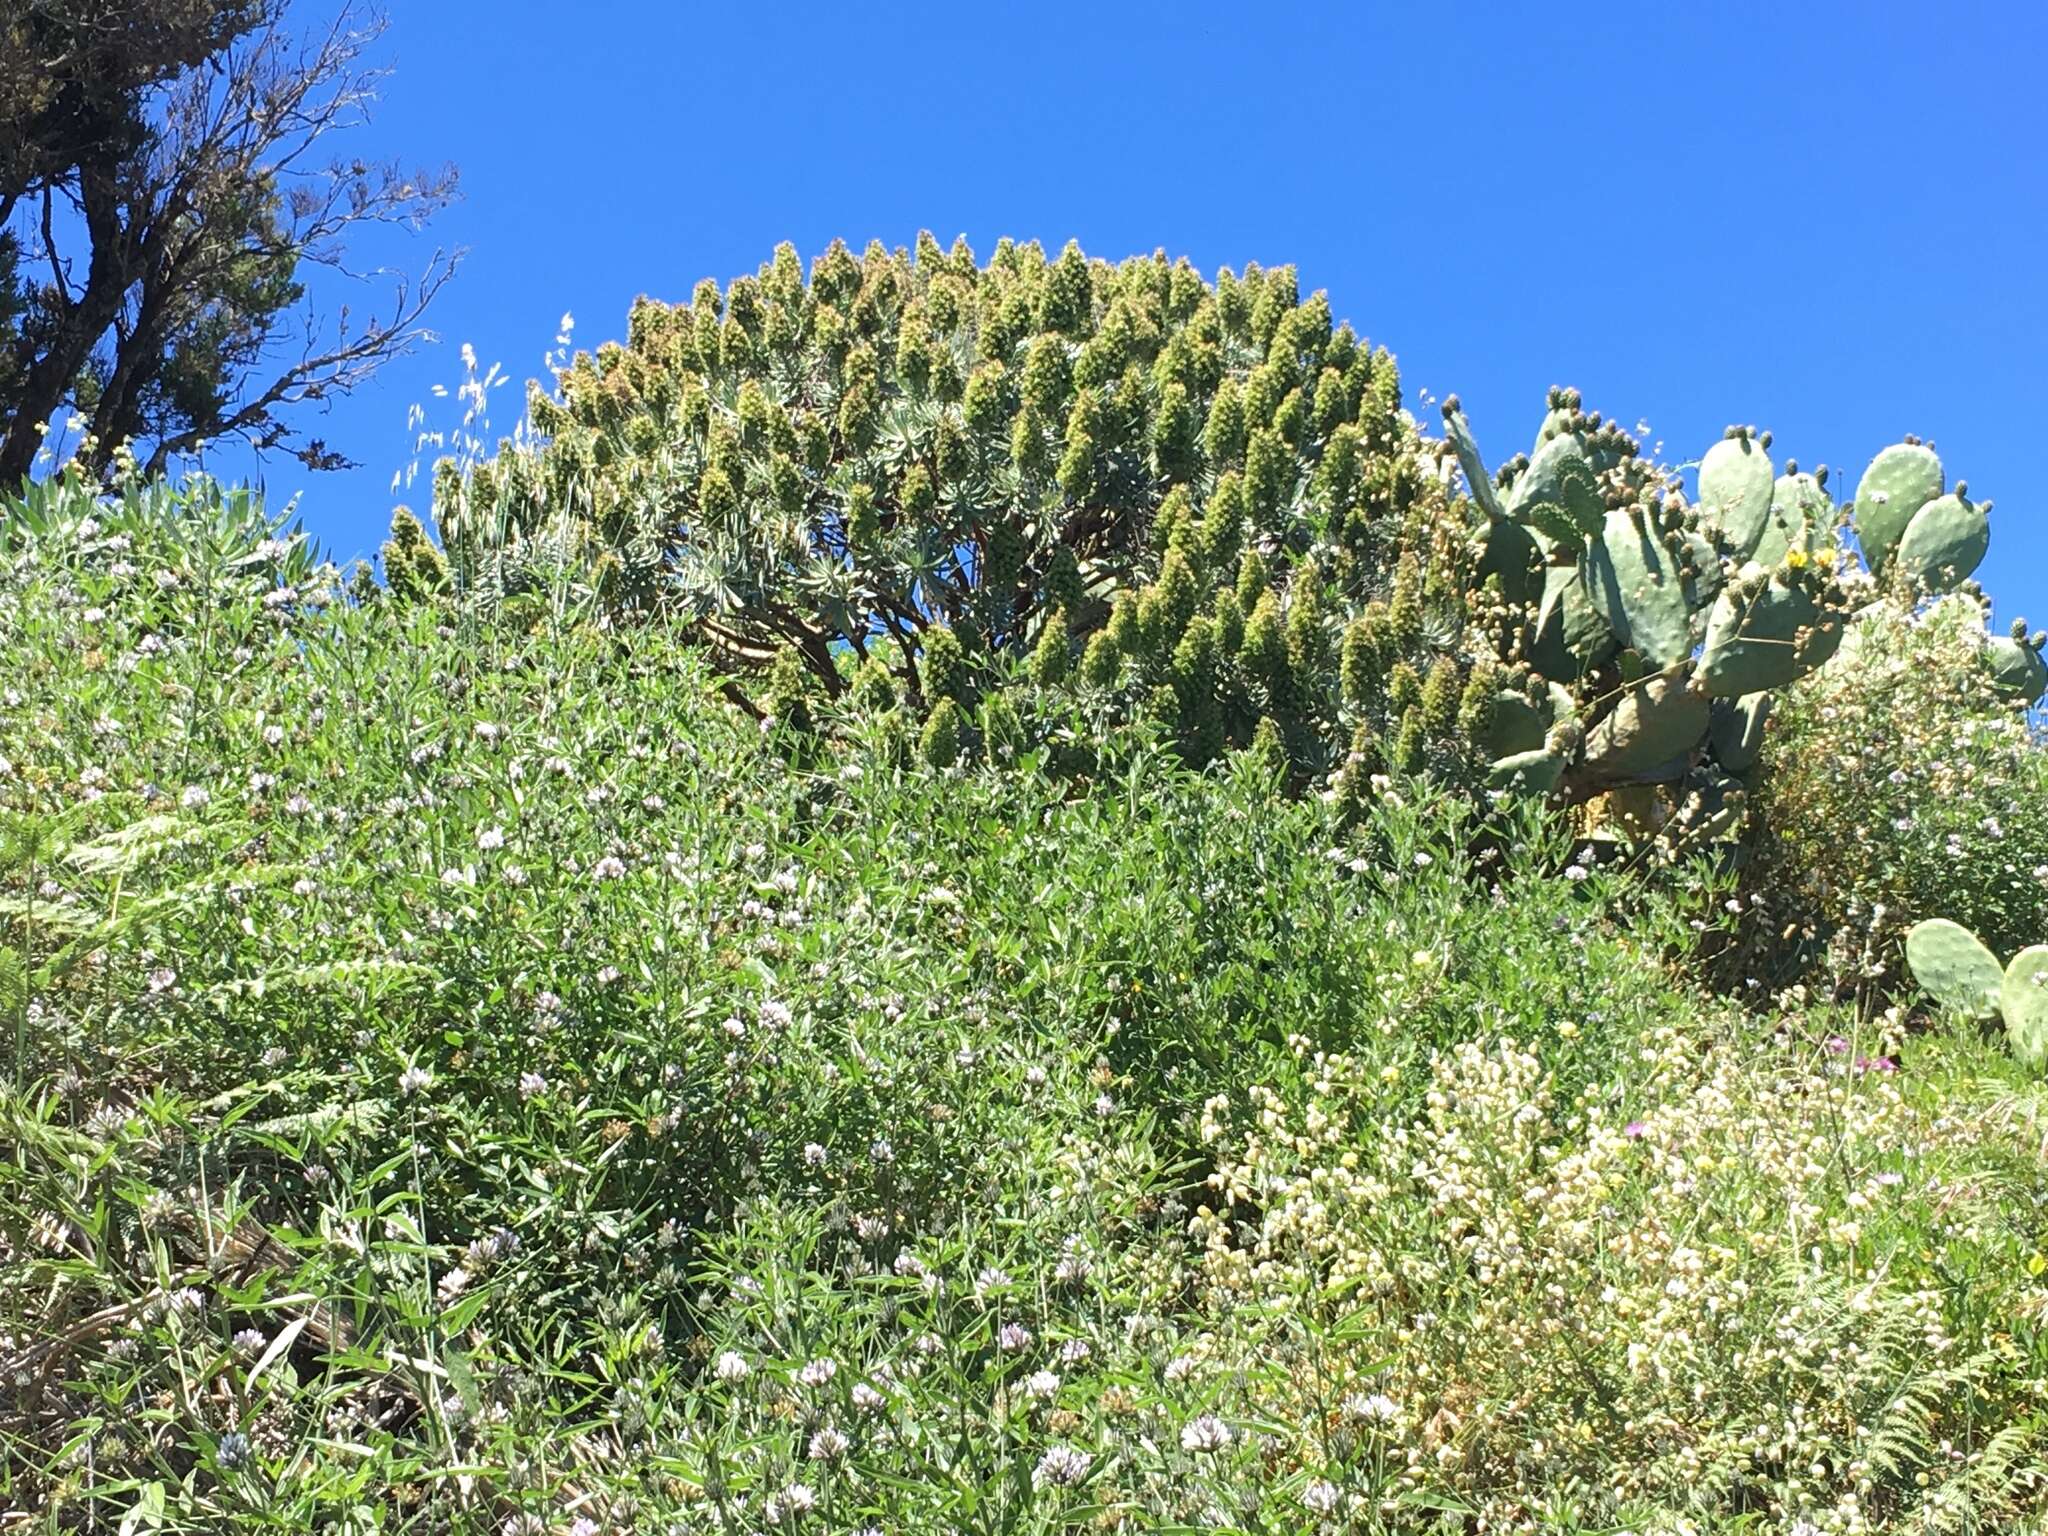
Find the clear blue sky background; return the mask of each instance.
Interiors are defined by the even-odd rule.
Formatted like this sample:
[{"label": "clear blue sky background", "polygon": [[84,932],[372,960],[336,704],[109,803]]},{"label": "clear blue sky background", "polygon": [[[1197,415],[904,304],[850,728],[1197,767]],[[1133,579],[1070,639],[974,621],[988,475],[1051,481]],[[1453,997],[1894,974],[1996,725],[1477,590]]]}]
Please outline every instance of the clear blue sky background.
[{"label": "clear blue sky background", "polygon": [[506,428],[566,309],[582,346],[617,336],[636,293],[683,299],[697,278],[749,272],[786,238],[809,259],[833,237],[908,244],[922,227],[986,253],[1003,234],[1114,258],[1162,247],[1199,265],[1292,262],[1360,331],[1397,352],[1409,385],[1462,395],[1490,461],[1527,446],[1551,382],[1580,385],[1591,408],[1650,425],[1671,463],[1698,456],[1731,420],[1773,428],[1778,452],[1855,478],[1874,449],[1908,431],[1934,440],[1954,477],[1996,502],[1992,555],[1980,574],[2002,613],[2048,619],[2048,8],[2027,4],[1652,3],[1631,7],[1508,4],[699,5],[656,0],[395,0],[381,52],[397,69],[358,150],[460,165],[465,193],[434,234],[471,252],[434,318],[444,340],[335,409],[318,429],[365,468],[333,477],[272,463],[272,496],[303,489],[306,522],[342,556],[371,552],[389,518],[391,474],[412,456],[406,408],[418,400],[451,424],[455,405],[428,392],[460,381],[462,341],[516,377],[495,403]]}]

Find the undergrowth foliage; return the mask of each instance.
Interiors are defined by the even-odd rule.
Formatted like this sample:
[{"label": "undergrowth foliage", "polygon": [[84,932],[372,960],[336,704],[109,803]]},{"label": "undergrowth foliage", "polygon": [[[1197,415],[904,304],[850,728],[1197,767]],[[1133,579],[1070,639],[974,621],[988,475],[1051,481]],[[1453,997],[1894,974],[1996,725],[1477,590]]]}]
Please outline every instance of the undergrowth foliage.
[{"label": "undergrowth foliage", "polygon": [[869,718],[829,736],[735,706],[682,615],[621,630],[564,584],[512,626],[448,605],[347,598],[348,578],[244,496],[198,481],[102,499],[60,482],[10,510],[0,541],[0,1039],[0,1503],[54,1529],[492,1532],[773,1531],[2001,1530],[2048,1515],[2040,1464],[2048,1393],[2048,1098],[1973,1026],[1911,1032],[1899,1011],[1703,1005],[1664,962],[1739,924],[1747,900],[1708,870],[1651,884],[1572,845],[1527,804],[1489,805],[1392,773],[1364,810],[1280,796],[1278,764],[1253,751],[1192,771],[1170,727],[1097,738],[1091,790],[1010,764],[931,767]]}]

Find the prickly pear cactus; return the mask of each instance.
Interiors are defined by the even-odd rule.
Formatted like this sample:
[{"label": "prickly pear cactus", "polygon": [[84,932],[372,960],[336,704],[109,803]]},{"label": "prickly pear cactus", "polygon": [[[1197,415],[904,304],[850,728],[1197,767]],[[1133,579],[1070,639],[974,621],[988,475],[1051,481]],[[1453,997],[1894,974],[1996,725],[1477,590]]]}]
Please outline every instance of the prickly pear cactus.
[{"label": "prickly pear cactus", "polygon": [[1827,471],[1824,465],[1812,473],[1801,472],[1788,460],[1787,472],[1775,482],[1763,530],[1749,557],[1766,568],[1775,567],[1795,554],[1806,557],[1831,559],[1836,547],[1834,530],[1837,519],[1836,510],[1825,489]]},{"label": "prickly pear cactus", "polygon": [[1765,446],[1745,428],[1731,427],[1726,436],[1712,447],[1702,459],[1698,473],[1699,504],[1703,515],[1714,519],[1726,537],[1732,558],[1739,563],[1752,558],[1764,533],[1774,500],[1773,468]]},{"label": "prickly pear cactus", "polygon": [[1765,729],[1773,695],[1767,692],[1759,692],[1738,698],[1717,698],[1713,700],[1709,729],[1709,739],[1715,760],[1732,775],[1744,774],[1756,763],[1762,752]]},{"label": "prickly pear cactus", "polygon": [[1927,502],[1910,520],[1894,551],[1893,560],[1898,569],[1932,591],[1949,591],[1971,576],[1988,552],[1990,539],[1989,517],[1990,503],[1973,503],[1967,497],[1967,487],[1959,482],[1955,491]]},{"label": "prickly pear cactus", "polygon": [[1994,684],[2004,696],[2030,706],[2039,701],[2048,687],[2048,632],[2037,632],[2029,637],[2023,622],[2016,621],[2009,635],[1992,637],[1987,643],[1986,659]]},{"label": "prickly pear cactus", "polygon": [[[1686,502],[1678,483],[1640,457],[1628,435],[1584,410],[1575,391],[1553,389],[1533,453],[1488,474],[1471,424],[1453,399],[1445,408],[1445,435],[1482,518],[1478,566],[1510,611],[1500,659],[1532,670],[1570,693],[1583,744],[1558,777],[1574,799],[1645,781],[1683,784],[1699,805],[1698,824],[1724,826],[1740,811],[1742,776],[1756,765],[1769,694],[1813,673],[1838,653],[1862,604],[1953,587],[1977,567],[1988,542],[1988,522],[1962,486],[1945,495],[1942,466],[1930,447],[1910,439],[1879,452],[1859,484],[1854,525],[1873,570],[1897,572],[1901,584],[1845,581],[1851,560],[1838,536],[1849,520],[1827,495],[1828,470],[1772,465],[1770,434],[1734,426],[1700,460],[1696,501]],[[1527,781],[1538,725],[1534,706],[1508,704],[1486,742],[1497,780]],[[2048,662],[2023,634],[1990,644],[1986,665],[2008,695],[2032,699],[2048,688]],[[1714,784],[1717,808],[1708,815],[1704,798]]]},{"label": "prickly pear cactus", "polygon": [[1576,554],[1600,533],[1608,514],[1594,466],[1578,434],[1563,431],[1546,441],[1533,457],[1528,468],[1517,478],[1506,509],[1507,516],[1542,533],[1554,547]]},{"label": "prickly pear cactus", "polygon": [[1846,615],[1833,577],[1808,561],[1767,572],[1753,568],[1722,591],[1708,620],[1699,676],[1703,688],[1714,697],[1737,697],[1787,685],[1825,662],[1841,644]]},{"label": "prickly pear cactus", "polygon": [[1697,639],[1693,626],[1699,605],[1698,584],[1713,556],[1690,545],[1676,509],[1647,509],[1637,506],[1607,514],[1602,534],[1585,553],[1584,578],[1592,606],[1624,646],[1632,648],[1655,667],[1668,667],[1690,656]]},{"label": "prickly pear cactus", "polygon": [[1942,494],[1944,482],[1942,464],[1931,448],[1910,437],[1881,451],[1867,468],[1857,488],[1854,505],[1854,523],[1865,561],[1874,573],[1883,571],[1916,512]]},{"label": "prickly pear cactus", "polygon": [[2015,1056],[2036,1069],[2048,1067],[2048,945],[2036,945],[2020,951],[2005,970],[1999,990],[1999,1006]]},{"label": "prickly pear cactus", "polygon": [[1626,689],[1614,709],[1587,732],[1586,762],[1602,782],[1623,783],[1648,777],[1673,778],[1683,759],[1701,744],[1711,719],[1711,700],[1684,675],[1656,674]]},{"label": "prickly pear cactus", "polygon": [[2005,972],[1994,955],[1968,930],[1948,919],[1931,919],[1915,925],[1906,936],[1907,963],[1917,983],[1946,1008],[1973,1018],[1986,1019],[1998,1016]]}]

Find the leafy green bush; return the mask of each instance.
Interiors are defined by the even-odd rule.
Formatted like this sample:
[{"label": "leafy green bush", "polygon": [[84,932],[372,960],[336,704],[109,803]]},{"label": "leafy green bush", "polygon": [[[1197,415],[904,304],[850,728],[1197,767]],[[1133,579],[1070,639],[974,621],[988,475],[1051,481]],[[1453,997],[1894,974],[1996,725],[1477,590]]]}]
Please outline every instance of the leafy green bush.
[{"label": "leafy green bush", "polygon": [[511,627],[453,603],[342,599],[343,575],[244,498],[198,481],[100,502],[75,483],[41,488],[0,533],[0,1005],[12,1051],[0,1084],[0,1502],[64,1528],[478,1532],[813,1529],[1017,1533],[1077,1528],[1361,1531],[1471,1522],[1510,1528],[2013,1528],[2048,1511],[2036,1473],[2048,1366],[2041,1145],[2048,1100],[1967,1035],[1911,1040],[1835,1013],[1736,1022],[1678,990],[1660,959],[1728,920],[1711,879],[1685,898],[1576,857],[1530,805],[1493,807],[1393,776],[1364,809],[1282,796],[1261,752],[1191,772],[1166,733],[1118,732],[1087,795],[1030,762],[931,768],[864,713],[839,733],[760,723],[728,698],[686,618],[658,615],[622,634],[565,586]]},{"label": "leafy green bush", "polygon": [[2004,692],[1987,656],[1980,605],[1958,596],[1917,614],[1879,605],[1860,617],[1842,654],[1787,695],[1771,719],[1753,806],[1758,826],[1744,878],[1746,899],[1757,907],[1755,942],[1740,962],[1754,969],[1797,965],[1821,945],[1834,944],[1844,974],[1894,975],[1903,931],[1921,919],[1946,916],[1974,930],[2002,954],[2048,939],[2048,756],[2024,712]]}]

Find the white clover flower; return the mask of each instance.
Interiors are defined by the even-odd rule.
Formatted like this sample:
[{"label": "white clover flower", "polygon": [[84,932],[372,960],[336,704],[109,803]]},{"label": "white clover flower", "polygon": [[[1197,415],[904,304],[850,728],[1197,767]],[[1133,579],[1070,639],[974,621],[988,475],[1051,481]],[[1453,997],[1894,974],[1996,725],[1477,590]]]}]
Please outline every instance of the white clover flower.
[{"label": "white clover flower", "polygon": [[1398,1405],[1390,1398],[1382,1394],[1354,1394],[1345,1400],[1343,1408],[1347,1415],[1362,1422],[1375,1423],[1389,1423],[1398,1416]]},{"label": "white clover flower", "polygon": [[817,1497],[814,1489],[799,1481],[764,1502],[763,1513],[771,1524],[779,1524],[789,1517],[801,1517],[816,1508]]},{"label": "white clover flower", "polygon": [[714,1373],[719,1381],[729,1384],[737,1383],[749,1377],[751,1368],[745,1358],[734,1351],[729,1350],[719,1353],[714,1366]]},{"label": "white clover flower", "polygon": [[596,862],[592,869],[593,878],[603,881],[620,879],[627,873],[625,863],[616,856],[607,855]]},{"label": "white clover flower", "polygon": [[1232,1439],[1232,1433],[1226,1424],[1213,1414],[1203,1414],[1190,1421],[1181,1431],[1180,1442],[1184,1450],[1204,1454],[1213,1454],[1227,1447]]},{"label": "white clover flower", "polygon": [[1028,1348],[1034,1342],[1034,1336],[1028,1327],[1021,1323],[1013,1321],[1003,1324],[998,1333],[997,1340],[999,1349],[1005,1352],[1014,1353]]},{"label": "white clover flower", "polygon": [[1061,1378],[1055,1373],[1049,1370],[1042,1369],[1027,1377],[1023,1385],[1026,1394],[1035,1399],[1045,1399],[1053,1396],[1058,1392],[1061,1385]]},{"label": "white clover flower", "polygon": [[805,1143],[802,1153],[804,1163],[808,1166],[816,1168],[825,1166],[829,1154],[824,1146],[815,1142]]},{"label": "white clover flower", "polygon": [[505,834],[501,827],[493,825],[480,829],[476,837],[477,847],[483,851],[492,851],[502,848],[505,842]]},{"label": "white clover flower", "polygon": [[851,1393],[852,1402],[857,1409],[865,1413],[879,1413],[886,1404],[886,1396],[870,1383],[863,1381],[853,1387]]},{"label": "white clover flower", "polygon": [[1341,1501],[1341,1492],[1337,1486],[1328,1480],[1317,1478],[1305,1485],[1300,1496],[1304,1507],[1317,1516],[1328,1516],[1335,1513]]},{"label": "white clover flower", "polygon": [[546,1078],[538,1072],[528,1071],[521,1075],[518,1085],[518,1092],[521,1100],[528,1100],[546,1094],[549,1085]]},{"label": "white clover flower", "polygon": [[1067,1446],[1054,1446],[1041,1457],[1033,1473],[1034,1486],[1071,1487],[1083,1481],[1092,1467],[1093,1457],[1091,1453]]},{"label": "white clover flower", "polygon": [[433,1080],[432,1075],[426,1070],[416,1065],[409,1065],[398,1077],[398,1089],[402,1096],[410,1097],[431,1087]]},{"label": "white clover flower", "polygon": [[835,1359],[828,1356],[810,1360],[798,1372],[796,1378],[799,1383],[807,1387],[820,1387],[831,1381],[836,1374],[838,1367]]},{"label": "white clover flower", "polygon": [[813,1434],[808,1445],[809,1458],[816,1461],[835,1461],[844,1456],[850,1448],[851,1442],[845,1434],[834,1427],[827,1425]]}]

